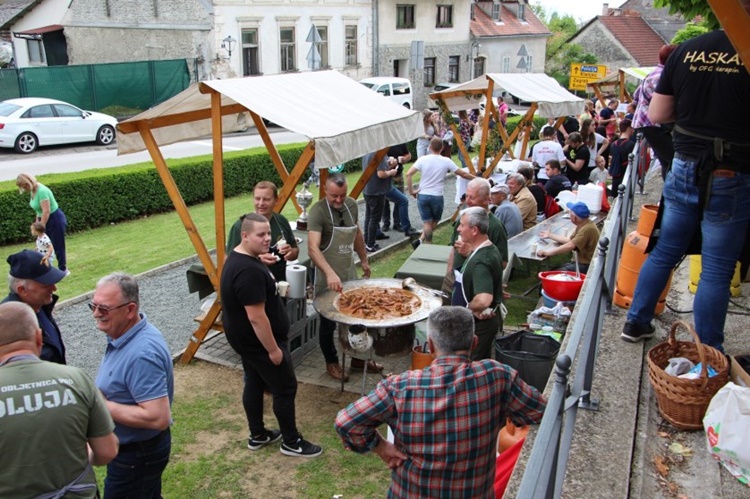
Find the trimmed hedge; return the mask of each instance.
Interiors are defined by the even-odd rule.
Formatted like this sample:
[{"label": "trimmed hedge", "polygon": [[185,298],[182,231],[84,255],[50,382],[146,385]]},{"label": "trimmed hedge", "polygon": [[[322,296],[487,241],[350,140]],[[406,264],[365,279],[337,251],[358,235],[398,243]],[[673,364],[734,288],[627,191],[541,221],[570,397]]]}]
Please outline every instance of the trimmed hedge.
[{"label": "trimmed hedge", "polygon": [[[153,166],[127,168],[123,171],[107,174],[105,169],[77,174],[72,179],[44,182],[53,192],[68,221],[68,232],[82,231],[108,224],[173,210],[173,206],[157,172]],[[253,185],[262,180],[269,180],[280,185],[280,178],[265,149],[255,149],[249,152],[228,153],[224,159],[224,183],[225,197],[230,197],[251,191]],[[213,200],[212,158],[204,156],[196,158],[169,160],[169,169],[186,204],[190,205]],[[0,190],[0,213],[5,214],[0,221],[0,243],[6,244],[27,240],[29,236],[29,227],[34,215],[28,204],[28,195],[19,195],[17,188]],[[278,147],[279,152],[287,168],[291,168],[302,154],[303,146],[297,144]],[[360,160],[353,160],[357,167],[361,168]],[[347,163],[347,169],[355,167]]]}]

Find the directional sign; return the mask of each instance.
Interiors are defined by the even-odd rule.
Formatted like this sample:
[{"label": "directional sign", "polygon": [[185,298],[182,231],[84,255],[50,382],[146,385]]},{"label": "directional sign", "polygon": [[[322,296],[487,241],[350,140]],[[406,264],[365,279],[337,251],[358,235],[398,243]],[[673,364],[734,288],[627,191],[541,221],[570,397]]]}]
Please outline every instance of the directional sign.
[{"label": "directional sign", "polygon": [[571,76],[569,80],[569,90],[577,90],[586,91],[588,82],[595,81],[595,79],[591,79]]},{"label": "directional sign", "polygon": [[319,43],[323,42],[318,31],[314,24],[313,24],[306,38],[306,42]]},{"label": "directional sign", "polygon": [[607,70],[605,65],[590,65],[579,63],[572,63],[570,73],[571,77],[582,77],[594,80],[605,78]]}]

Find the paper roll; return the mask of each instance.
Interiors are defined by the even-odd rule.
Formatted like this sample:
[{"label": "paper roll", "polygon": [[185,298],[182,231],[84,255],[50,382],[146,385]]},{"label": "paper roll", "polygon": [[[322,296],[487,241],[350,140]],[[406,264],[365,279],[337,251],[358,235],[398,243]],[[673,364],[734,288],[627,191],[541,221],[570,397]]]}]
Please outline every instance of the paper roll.
[{"label": "paper roll", "polygon": [[286,267],[286,280],[289,284],[289,289],[288,298],[306,298],[306,274],[307,270],[305,266],[299,265],[291,265]]}]

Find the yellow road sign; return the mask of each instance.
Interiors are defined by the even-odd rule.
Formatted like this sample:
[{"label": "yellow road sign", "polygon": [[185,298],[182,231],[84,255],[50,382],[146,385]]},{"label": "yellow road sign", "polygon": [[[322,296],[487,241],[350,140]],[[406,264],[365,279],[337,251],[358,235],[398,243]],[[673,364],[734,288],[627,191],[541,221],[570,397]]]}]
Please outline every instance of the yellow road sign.
[{"label": "yellow road sign", "polygon": [[571,76],[569,80],[569,90],[579,90],[583,91],[587,90],[587,83],[596,80],[594,79],[575,77]]},{"label": "yellow road sign", "polygon": [[595,80],[604,78],[606,75],[606,66],[604,65],[586,64],[578,63],[571,64],[570,74],[571,78],[575,77],[582,78],[586,78],[590,80]]}]

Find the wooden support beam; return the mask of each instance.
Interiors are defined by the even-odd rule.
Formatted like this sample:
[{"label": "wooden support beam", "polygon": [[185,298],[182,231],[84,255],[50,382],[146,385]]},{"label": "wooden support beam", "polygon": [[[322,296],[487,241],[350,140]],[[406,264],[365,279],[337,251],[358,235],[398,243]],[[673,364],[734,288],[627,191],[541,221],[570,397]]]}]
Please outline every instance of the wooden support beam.
[{"label": "wooden support beam", "polygon": [[490,115],[492,111],[492,96],[494,88],[494,80],[488,78],[488,86],[485,92],[486,99],[485,106],[485,111],[482,126],[482,134],[479,154],[478,163],[478,168],[481,170],[486,163],[486,157],[487,143],[489,135],[489,129]]},{"label": "wooden support beam", "polygon": [[328,177],[328,169],[327,168],[319,170],[320,185],[319,186],[319,195],[318,199],[324,199],[326,191],[325,190],[325,185],[327,181]]},{"label": "wooden support beam", "polygon": [[222,308],[219,300],[216,300],[212,305],[200,323],[198,328],[191,337],[185,350],[179,360],[180,364],[187,364],[191,361],[201,345],[209,331],[211,330]]},{"label": "wooden support beam", "polygon": [[276,206],[274,211],[279,212],[280,210],[295,192],[296,186],[305,172],[310,162],[314,157],[314,142],[310,141],[304,149],[292,171],[285,180],[281,190],[280,190]]},{"label": "wooden support beam", "polygon": [[[252,111],[248,111],[255,125],[273,163],[281,179],[282,183],[286,183],[289,176],[288,171],[276,147],[271,138],[266,126],[261,117]],[[273,210],[280,213],[283,209],[287,200],[282,201],[279,198]],[[302,212],[302,209],[297,202],[296,197],[292,196],[290,198],[298,214]]]},{"label": "wooden support beam", "polygon": [[348,196],[356,200],[362,191],[365,185],[376,171],[378,166],[387,153],[389,146],[376,152],[373,156],[357,182],[349,191]]},{"label": "wooden support beam", "polygon": [[451,113],[445,102],[442,98],[438,98],[436,101],[441,110],[442,114],[449,117],[449,126],[454,135],[459,150],[459,154],[463,157],[466,166],[471,174],[475,174],[475,169],[472,163],[466,146],[463,142],[461,135],[452,118]]},{"label": "wooden support beam", "polygon": [[485,93],[485,89],[476,89],[474,90],[466,90],[450,91],[437,93],[437,92],[429,94],[429,97],[434,100],[437,101],[440,96],[443,99],[455,97],[464,97],[468,95],[481,95]]},{"label": "wooden support beam", "polygon": [[[202,120],[211,119],[211,109],[203,109],[201,110],[188,112],[145,120],[119,123],[116,128],[122,133],[135,133],[139,131],[142,123],[145,123],[148,128],[153,129],[193,122]],[[221,112],[222,116],[241,113],[248,111],[245,107],[239,104],[231,104],[222,107]]]},{"label": "wooden support beam", "polygon": [[[225,246],[226,242],[225,231],[225,224],[223,162],[222,133],[221,96],[218,92],[213,92],[211,95],[213,158],[213,176],[216,246],[217,278],[220,280],[221,271],[225,256]],[[218,294],[220,289],[216,288]]]},{"label": "wooden support beam", "polygon": [[747,71],[750,72],[750,31],[747,26],[750,26],[750,14],[746,8],[740,0],[707,0],[715,15],[737,52]]},{"label": "wooden support beam", "polygon": [[215,290],[219,290],[219,277],[213,261],[191,217],[187,207],[171,174],[157,144],[150,130],[145,122],[139,122],[141,136],[149,152],[162,181],[172,202],[204,268]]}]

